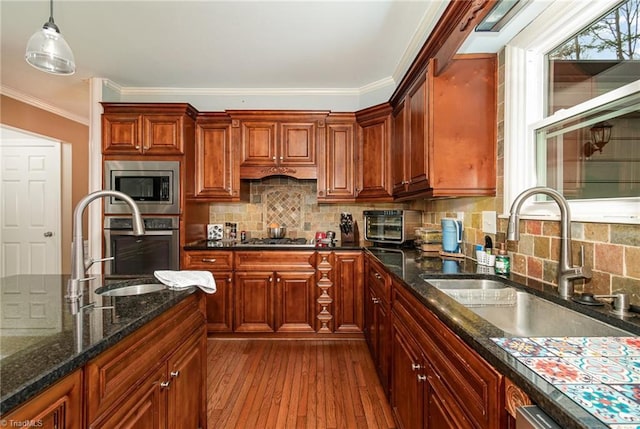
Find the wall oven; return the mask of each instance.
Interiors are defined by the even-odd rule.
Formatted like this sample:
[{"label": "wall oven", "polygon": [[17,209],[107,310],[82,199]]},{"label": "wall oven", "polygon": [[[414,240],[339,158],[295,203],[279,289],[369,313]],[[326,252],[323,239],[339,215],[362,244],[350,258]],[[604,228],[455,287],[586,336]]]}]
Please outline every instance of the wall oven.
[{"label": "wall oven", "polygon": [[[152,214],[180,214],[179,183],[179,171],[180,165],[179,161],[130,161],[110,160],[104,162],[104,188],[122,192],[133,198],[139,206],[141,213]],[[105,214],[124,214],[130,212],[128,206],[122,201],[116,198],[107,198],[105,204]]]},{"label": "wall oven", "polygon": [[115,257],[105,262],[105,274],[112,276],[125,276],[145,274],[152,274],[156,270],[179,270],[179,217],[153,217],[147,216],[143,217],[145,228],[145,235],[141,237],[134,236],[132,230],[132,220],[130,216],[123,217],[107,216],[104,221],[105,225],[104,231],[105,235],[105,257]]}]

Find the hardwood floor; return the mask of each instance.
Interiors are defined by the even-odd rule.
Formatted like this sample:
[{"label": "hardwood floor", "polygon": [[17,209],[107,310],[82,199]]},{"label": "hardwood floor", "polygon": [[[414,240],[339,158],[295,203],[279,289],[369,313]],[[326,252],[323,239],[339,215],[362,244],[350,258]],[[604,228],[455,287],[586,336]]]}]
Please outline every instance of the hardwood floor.
[{"label": "hardwood floor", "polygon": [[362,428],[395,428],[391,410],[380,384],[364,340],[294,340],[208,339],[208,373],[207,380],[209,429],[236,428],[319,428],[337,428],[341,429]]}]

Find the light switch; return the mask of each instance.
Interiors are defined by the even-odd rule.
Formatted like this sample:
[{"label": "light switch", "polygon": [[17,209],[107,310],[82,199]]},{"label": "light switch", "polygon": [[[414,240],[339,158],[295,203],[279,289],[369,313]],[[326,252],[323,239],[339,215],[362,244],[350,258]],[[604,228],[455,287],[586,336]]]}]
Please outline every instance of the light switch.
[{"label": "light switch", "polygon": [[482,211],[482,231],[485,233],[496,234],[497,230],[497,213],[494,211]]}]

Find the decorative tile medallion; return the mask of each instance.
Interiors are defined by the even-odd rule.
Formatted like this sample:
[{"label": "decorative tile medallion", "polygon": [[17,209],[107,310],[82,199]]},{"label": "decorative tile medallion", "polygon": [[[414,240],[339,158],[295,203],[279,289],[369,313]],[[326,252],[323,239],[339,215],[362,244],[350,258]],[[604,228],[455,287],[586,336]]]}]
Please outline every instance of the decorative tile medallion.
[{"label": "decorative tile medallion", "polygon": [[301,229],[302,225],[303,215],[302,211],[303,205],[303,194],[290,188],[282,187],[277,188],[263,195],[266,212],[266,220],[267,224],[275,222],[282,226],[285,226],[291,229]]}]

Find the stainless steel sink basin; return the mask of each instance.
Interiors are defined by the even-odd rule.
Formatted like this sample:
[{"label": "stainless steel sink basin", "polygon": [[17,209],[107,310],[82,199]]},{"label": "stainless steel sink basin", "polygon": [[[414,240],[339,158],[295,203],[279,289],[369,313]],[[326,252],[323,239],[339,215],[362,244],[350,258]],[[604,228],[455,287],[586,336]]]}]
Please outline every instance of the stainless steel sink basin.
[{"label": "stainless steel sink basin", "polygon": [[164,284],[156,283],[149,283],[147,284],[141,284],[129,285],[110,289],[105,287],[103,287],[96,289],[96,293],[103,296],[129,296],[140,295],[159,291],[168,289]]},{"label": "stainless steel sink basin", "polygon": [[523,291],[516,291],[515,303],[511,305],[500,305],[470,306],[469,309],[493,325],[515,336],[534,337],[541,336],[545,337],[572,336],[588,337],[597,336],[628,336],[632,334],[572,310]]},{"label": "stainless steel sink basin", "polygon": [[564,336],[579,336],[583,337],[602,336],[628,336],[632,334],[585,315],[542,298],[514,288],[498,280],[480,279],[441,279],[430,279],[426,277],[422,277],[424,281],[439,289],[491,324],[514,336],[534,337],[539,336],[551,337]]},{"label": "stainless steel sink basin", "polygon": [[423,280],[440,289],[458,290],[461,289],[468,290],[472,289],[475,290],[502,289],[509,287],[506,284],[496,280],[484,279],[435,279],[423,278]]}]

